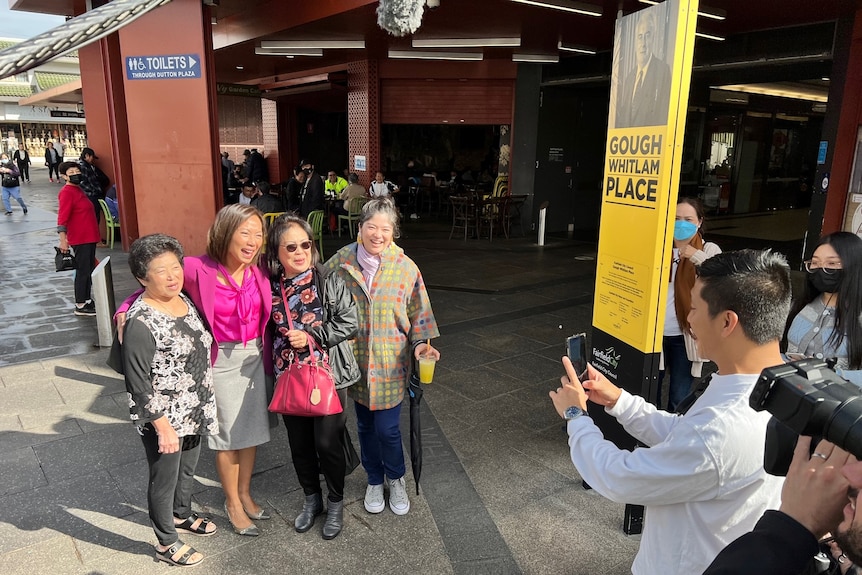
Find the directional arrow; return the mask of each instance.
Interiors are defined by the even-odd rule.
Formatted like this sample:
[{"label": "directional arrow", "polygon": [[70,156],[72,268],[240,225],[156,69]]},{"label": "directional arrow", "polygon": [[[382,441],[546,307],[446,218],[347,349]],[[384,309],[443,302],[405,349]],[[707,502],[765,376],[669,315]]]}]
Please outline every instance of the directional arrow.
[{"label": "directional arrow", "polygon": [[188,60],[188,64],[190,68],[194,67],[196,64],[197,63],[195,59],[191,56],[187,56]]}]

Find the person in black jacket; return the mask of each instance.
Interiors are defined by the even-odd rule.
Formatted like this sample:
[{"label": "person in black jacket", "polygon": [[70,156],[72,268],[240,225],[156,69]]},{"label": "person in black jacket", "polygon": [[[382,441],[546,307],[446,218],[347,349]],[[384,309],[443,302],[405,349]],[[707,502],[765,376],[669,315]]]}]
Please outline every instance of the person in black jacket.
[{"label": "person in black jacket", "polygon": [[[274,373],[278,377],[288,370],[290,358],[294,356],[304,362],[313,354],[318,355],[321,350],[328,354],[333,378],[342,406],[347,403],[346,388],[360,380],[360,370],[353,353],[351,340],[358,331],[358,317],[354,301],[339,273],[330,273],[320,265],[312,230],[306,221],[292,214],[285,214],[274,221],[268,232],[266,261],[270,276],[273,300],[271,324],[273,329],[272,348]],[[295,520],[295,530],[302,534],[312,528],[316,516],[324,512],[322,493],[319,476],[323,474],[328,489],[327,514],[322,531],[323,539],[333,539],[341,532],[343,525],[343,494],[346,474],[345,441],[346,410],[337,414],[314,417],[284,415],[294,467],[305,496],[302,512]]]},{"label": "person in black jacket", "polygon": [[265,181],[269,181],[268,166],[262,154],[255,148],[244,151],[246,170],[246,178],[254,182]]},{"label": "person in black jacket", "polygon": [[848,558],[856,563],[862,562],[862,510],[857,507],[857,496],[862,486],[862,464],[843,450],[826,441],[821,441],[814,452],[810,451],[811,437],[800,437],[782,491],[782,502],[779,511],[766,511],[752,531],[738,538],[720,552],[703,575],[790,575],[803,572],[818,550],[818,540],[831,531],[844,554],[842,565]]},{"label": "person in black jacket", "polygon": [[63,159],[62,155],[54,148],[54,143],[49,141],[46,146],[45,155],[45,164],[49,169],[49,178],[50,182],[54,183],[54,176],[56,175],[58,182],[62,183],[58,168]]},{"label": "person in black jacket", "polygon": [[22,180],[30,184],[29,168],[31,161],[29,153],[25,148],[23,142],[14,153],[13,156],[13,160],[17,166]]},{"label": "person in black jacket", "polygon": [[257,189],[260,195],[252,200],[251,205],[255,207],[264,214],[271,213],[277,213],[286,211],[285,207],[285,203],[279,191],[271,186],[268,182],[263,181],[257,183]]},{"label": "person in black jacket", "polygon": [[300,192],[300,199],[299,212],[302,217],[307,219],[309,213],[316,210],[324,210],[325,199],[324,186],[324,181],[316,172],[313,163],[309,160],[303,160],[300,165],[302,171],[305,175],[305,180],[302,188]]}]

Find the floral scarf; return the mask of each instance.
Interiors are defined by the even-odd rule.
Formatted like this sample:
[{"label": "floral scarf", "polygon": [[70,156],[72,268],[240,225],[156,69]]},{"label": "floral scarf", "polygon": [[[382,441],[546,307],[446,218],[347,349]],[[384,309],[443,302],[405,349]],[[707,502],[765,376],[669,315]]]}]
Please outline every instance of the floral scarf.
[{"label": "floral scarf", "polygon": [[[273,358],[277,376],[286,369],[292,351],[302,362],[309,362],[310,349],[293,350],[286,335],[290,328],[289,322],[286,314],[289,313],[294,329],[303,330],[307,327],[322,325],[323,319],[323,308],[316,285],[313,281],[313,267],[293,278],[284,278],[272,281],[273,300],[272,313],[272,318],[275,328],[273,343]],[[288,303],[289,309],[285,310],[284,300]]]}]

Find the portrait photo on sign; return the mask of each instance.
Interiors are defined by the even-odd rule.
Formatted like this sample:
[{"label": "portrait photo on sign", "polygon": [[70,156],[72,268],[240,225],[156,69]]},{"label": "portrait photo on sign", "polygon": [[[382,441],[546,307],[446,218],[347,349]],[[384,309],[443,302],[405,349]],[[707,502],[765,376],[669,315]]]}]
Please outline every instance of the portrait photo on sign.
[{"label": "portrait photo on sign", "polygon": [[668,0],[660,4],[646,8],[617,20],[614,47],[609,119],[611,129],[666,125],[668,118],[668,110],[671,87],[677,19],[677,0]]}]

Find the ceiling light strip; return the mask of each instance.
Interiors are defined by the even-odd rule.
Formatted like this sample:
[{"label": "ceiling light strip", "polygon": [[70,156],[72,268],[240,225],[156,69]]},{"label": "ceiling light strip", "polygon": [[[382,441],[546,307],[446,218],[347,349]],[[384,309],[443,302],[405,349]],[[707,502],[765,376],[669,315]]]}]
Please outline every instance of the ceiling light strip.
[{"label": "ceiling light strip", "polygon": [[512,54],[512,62],[537,63],[555,63],[559,62],[559,55],[540,54],[516,53],[518,52]]},{"label": "ceiling light strip", "polygon": [[298,49],[278,49],[257,47],[255,50],[256,55],[288,56],[306,56],[319,57],[323,56],[323,49],[306,49],[302,50]]},{"label": "ceiling light strip", "polygon": [[602,7],[580,2],[576,2],[563,0],[511,0],[511,1],[539,7],[554,9],[588,16],[601,17],[603,11]]},{"label": "ceiling light strip", "polygon": [[300,50],[307,49],[365,49],[365,40],[359,40],[292,40],[290,41],[261,41],[260,47],[268,49]]},{"label": "ceiling light strip", "polygon": [[560,41],[558,44],[558,49],[562,51],[584,54],[593,55],[597,54],[597,50],[589,47],[571,44],[567,44]]},{"label": "ceiling light strip", "polygon": [[[707,18],[721,21],[726,19],[726,12],[720,9],[704,6],[699,6],[698,11],[698,15]],[[661,3],[657,0],[639,0],[642,4],[655,5]]]},{"label": "ceiling light strip", "polygon": [[483,54],[480,52],[441,52],[410,50],[389,50],[388,55],[389,59],[418,59],[441,60],[474,61],[479,61],[483,60]]},{"label": "ceiling light strip", "polygon": [[412,38],[412,46],[415,48],[465,48],[498,47],[519,47],[521,43],[520,37],[496,37],[494,38]]}]

